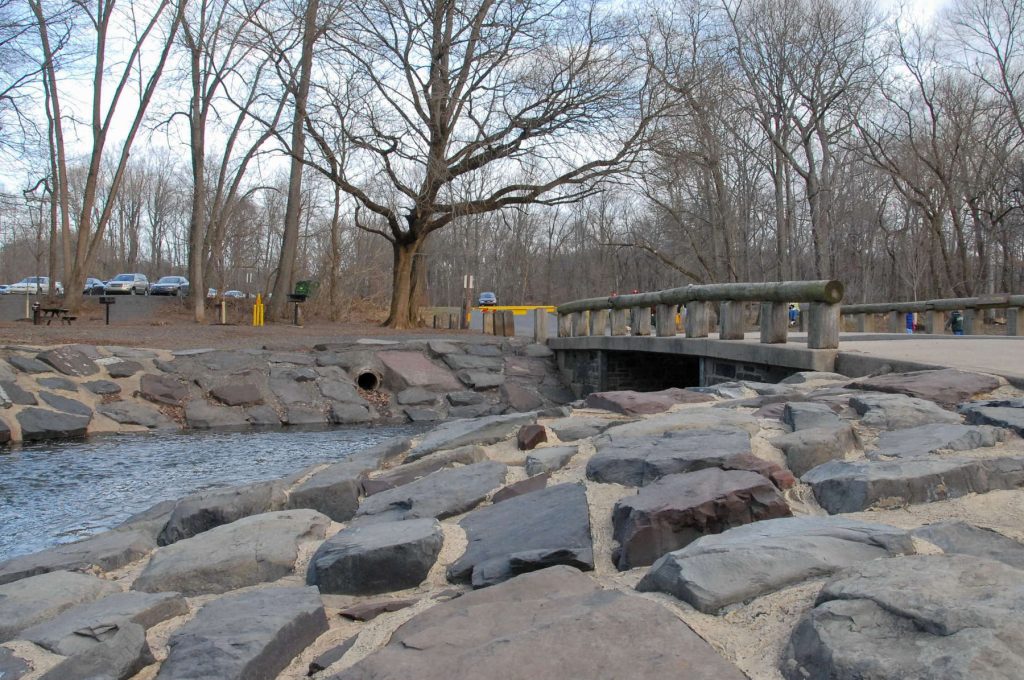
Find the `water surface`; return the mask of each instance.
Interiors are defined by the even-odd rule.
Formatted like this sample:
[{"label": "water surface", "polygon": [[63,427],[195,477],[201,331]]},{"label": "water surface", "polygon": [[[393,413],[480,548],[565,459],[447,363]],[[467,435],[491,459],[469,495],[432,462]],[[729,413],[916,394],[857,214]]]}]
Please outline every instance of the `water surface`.
[{"label": "water surface", "polygon": [[79,441],[30,444],[0,454],[0,560],[79,539],[117,525],[130,516],[163,500],[175,499],[205,489],[283,477],[314,463],[338,460],[352,452],[398,435],[409,435],[423,428],[399,427],[341,428],[311,431],[283,430],[248,432],[164,433],[101,436]]}]

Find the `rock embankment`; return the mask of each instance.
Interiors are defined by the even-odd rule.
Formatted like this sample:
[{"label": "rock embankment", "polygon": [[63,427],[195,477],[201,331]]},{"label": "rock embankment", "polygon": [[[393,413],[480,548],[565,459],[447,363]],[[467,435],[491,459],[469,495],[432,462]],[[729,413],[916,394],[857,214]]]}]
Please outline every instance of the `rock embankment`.
[{"label": "rock embankment", "polygon": [[[110,678],[116,680],[366,678],[683,678],[776,680],[945,678],[981,680],[1024,677],[1024,442],[1016,429],[1024,412],[1022,395],[991,377],[937,370],[851,381],[840,376],[803,374],[778,385],[735,383],[702,390],[595,395],[563,417],[519,412],[446,423],[415,439],[396,439],[282,479],[205,492],[157,506],[107,533],[0,564],[0,673],[5,680]],[[476,360],[459,360],[457,371],[485,371]],[[448,389],[435,374],[418,386]]]},{"label": "rock embankment", "polygon": [[310,352],[258,350],[187,350],[174,352],[110,346],[71,345],[47,350],[16,346],[0,347],[0,443],[75,438],[97,433],[176,429],[234,429],[441,421],[556,408],[573,400],[572,394],[562,385],[549,348],[519,340],[476,337],[463,340],[356,341],[319,346]]}]

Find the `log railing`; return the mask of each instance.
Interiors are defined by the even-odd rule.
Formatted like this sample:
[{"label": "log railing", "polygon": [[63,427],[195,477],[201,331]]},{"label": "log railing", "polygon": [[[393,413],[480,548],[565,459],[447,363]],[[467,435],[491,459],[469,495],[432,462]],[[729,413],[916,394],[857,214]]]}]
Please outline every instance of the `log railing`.
[{"label": "log railing", "polygon": [[723,340],[744,339],[744,304],[760,303],[760,342],[765,343],[786,343],[788,330],[788,304],[803,303],[808,317],[807,347],[814,349],[834,349],[838,347],[839,337],[840,304],[844,290],[841,282],[832,280],[762,283],[738,283],[694,285],[652,292],[578,300],[557,307],[559,337],[576,337],[594,335],[651,335],[652,329],[650,309],[655,309],[655,334],[660,337],[676,336],[676,307],[685,306],[684,333],[691,338],[707,338],[710,330],[710,304],[719,303],[719,338]]},{"label": "log railing", "polygon": [[866,332],[867,315],[884,314],[888,316],[889,332],[903,333],[905,329],[905,314],[910,313],[924,314],[925,333],[931,334],[940,332],[945,327],[944,313],[958,310],[963,311],[964,335],[974,334],[978,311],[989,309],[1006,309],[1006,334],[1012,336],[1020,335],[1020,311],[1024,306],[1024,295],[997,294],[970,298],[956,298],[909,302],[874,303],[846,305],[841,307],[841,315],[853,317],[855,330],[859,332]]}]

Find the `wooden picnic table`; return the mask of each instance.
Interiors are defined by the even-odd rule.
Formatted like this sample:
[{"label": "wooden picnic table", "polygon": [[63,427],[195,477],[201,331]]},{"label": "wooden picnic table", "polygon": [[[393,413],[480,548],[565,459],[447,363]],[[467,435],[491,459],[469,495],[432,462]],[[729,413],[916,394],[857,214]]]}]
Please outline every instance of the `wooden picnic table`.
[{"label": "wooden picnic table", "polygon": [[54,319],[58,319],[63,323],[70,325],[71,323],[76,317],[70,315],[70,310],[65,308],[57,307],[40,307],[40,313],[47,319],[47,325],[50,325]]}]

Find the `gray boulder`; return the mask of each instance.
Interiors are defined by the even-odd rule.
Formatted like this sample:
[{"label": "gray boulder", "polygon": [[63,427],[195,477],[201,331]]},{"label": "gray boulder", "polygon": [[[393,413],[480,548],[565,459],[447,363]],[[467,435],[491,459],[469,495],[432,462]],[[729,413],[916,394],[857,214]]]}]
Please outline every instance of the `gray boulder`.
[{"label": "gray boulder", "polygon": [[508,383],[501,386],[500,391],[502,401],[506,403],[513,411],[524,412],[535,411],[543,406],[543,399],[533,391],[518,385]]},{"label": "gray boulder", "polygon": [[313,510],[288,510],[247,517],[157,550],[146,567],[133,584],[132,589],[147,592],[176,591],[189,596],[224,592],[276,580],[293,572],[300,542],[323,539],[330,524],[329,518]]},{"label": "gray boulder", "polygon": [[288,507],[312,509],[322,513],[335,522],[346,522],[354,516],[359,504],[359,497],[366,466],[359,461],[347,461],[343,460],[316,473],[297,487],[290,491],[288,497]]},{"label": "gray boulder", "polygon": [[734,527],[762,520],[791,516],[791,512],[785,501],[771,482],[757,473],[745,471],[723,471],[715,467],[690,473],[669,475],[643,488],[635,495],[617,501],[612,513],[613,535],[619,546],[613,558],[620,570],[649,565],[666,553],[682,548],[704,535],[717,534]]},{"label": "gray boulder", "polygon": [[314,379],[306,379],[306,375],[299,371],[308,370],[312,373],[311,369],[290,369],[276,374],[272,373],[268,383],[269,388],[275,397],[285,406],[303,404],[313,404],[317,402],[320,396],[319,389]]},{"label": "gray boulder", "polygon": [[4,647],[0,647],[0,677],[4,680],[19,680],[27,675],[31,672],[32,668],[28,660],[12,650]]},{"label": "gray boulder", "polygon": [[151,374],[146,373],[141,376],[140,381],[139,395],[146,400],[157,403],[176,406],[180,405],[189,395],[188,386],[180,380],[171,376]]},{"label": "gray boulder", "polygon": [[23,373],[34,374],[53,372],[53,367],[36,359],[17,354],[13,354],[7,358],[7,362]]},{"label": "gray boulder", "polygon": [[12,381],[2,381],[0,384],[0,389],[3,393],[4,397],[3,402],[8,403],[22,405],[37,405],[38,402],[34,394],[22,388],[16,383]]},{"label": "gray boulder", "polygon": [[574,416],[559,419],[546,423],[546,427],[552,431],[561,441],[566,442],[597,436],[612,426],[622,424],[622,421],[595,417]]},{"label": "gray boulder", "polygon": [[401,408],[409,420],[409,421],[415,423],[437,422],[444,419],[444,415],[441,411],[434,409],[410,406]]},{"label": "gray boulder", "polygon": [[78,350],[66,346],[44,351],[35,356],[38,360],[52,367],[59,372],[65,375],[80,377],[90,376],[99,372],[99,368],[92,359]]},{"label": "gray boulder", "polygon": [[41,676],[39,680],[126,680],[155,661],[147,642],[145,631],[141,626],[127,621],[115,624],[105,624],[98,629],[84,629],[77,634],[84,636],[95,636],[97,644],[82,652],[64,660]]},{"label": "gray boulder", "polygon": [[438,394],[417,386],[408,388],[399,392],[396,396],[397,403],[403,405],[432,405],[437,403],[438,399]]},{"label": "gray boulder", "polygon": [[507,415],[493,416],[482,418],[450,421],[439,426],[427,433],[419,444],[409,452],[407,460],[411,462],[436,451],[454,448],[468,444],[487,445],[501,441],[516,434],[522,425],[536,423],[536,413],[518,413]]},{"label": "gray boulder", "polygon": [[860,441],[850,424],[838,420],[835,424],[799,430],[774,438],[771,443],[784,452],[789,469],[797,476],[801,475],[818,466],[833,460],[841,460],[861,449]]},{"label": "gray boulder", "polygon": [[482,404],[486,401],[484,396],[472,391],[449,392],[446,396],[448,403],[453,406],[473,406]]},{"label": "gray boulder", "polygon": [[356,386],[350,380],[337,378],[323,378],[319,383],[320,394],[328,400],[345,404],[352,404],[367,405],[362,396],[358,393]]},{"label": "gray boulder", "polygon": [[1024,605],[1021,572],[999,562],[976,557],[919,555],[856,565],[837,575],[819,593],[815,607],[798,623],[785,650],[780,670],[787,680],[803,680],[808,677],[841,680],[930,680],[937,677],[946,680],[1004,679],[1019,678],[1024,667],[1024,625],[1020,613]]},{"label": "gray boulder", "polygon": [[[416,678],[420,680],[449,680],[453,678],[503,678],[509,680],[584,678],[592,680],[621,680],[645,678],[685,678],[689,680],[742,680],[745,676],[669,610],[652,601],[615,590],[605,590],[587,576],[569,567],[556,567],[517,577],[498,586],[467,594],[424,611],[397,629],[387,645],[330,680],[383,680],[391,678]],[[627,634],[628,644],[610,644]]]},{"label": "gray boulder", "polygon": [[478,446],[464,446],[458,448],[436,452],[413,462],[400,465],[363,481],[363,491],[368,496],[412,482],[438,470],[457,465],[467,465],[486,461],[487,457],[483,448]]},{"label": "gray boulder", "polygon": [[971,402],[961,405],[959,411],[964,414],[968,423],[978,425],[989,425],[1008,428],[1024,438],[1024,399],[978,402]]},{"label": "gray boulder", "polygon": [[91,418],[93,411],[90,407],[79,401],[49,392],[45,391],[40,391],[39,396],[45,404],[58,411],[75,415],[88,417]]},{"label": "gray boulder", "polygon": [[559,564],[567,564],[585,569],[593,569],[593,546],[591,537],[589,511],[584,486],[576,484],[560,484],[514,498],[498,504],[475,510],[460,521],[460,525],[467,534],[468,544],[466,552],[448,568],[448,580],[457,583],[472,582],[476,588],[501,582],[520,574]]},{"label": "gray boulder", "polygon": [[466,354],[448,354],[443,357],[444,362],[453,370],[458,371],[464,371],[468,370],[479,371],[498,371],[502,370],[504,366],[504,362],[501,358],[489,357],[482,357]]},{"label": "gray boulder", "polygon": [[261,392],[259,386],[253,383],[238,383],[233,382],[221,385],[210,390],[210,395],[218,401],[228,406],[247,406],[259,404],[263,403],[263,397]]},{"label": "gray boulder", "polygon": [[902,394],[919,398],[946,406],[952,406],[981,394],[990,392],[998,388],[1002,382],[995,376],[952,369],[941,369],[888,374],[860,379],[850,384],[853,388],[870,391]]},{"label": "gray boulder", "polygon": [[532,450],[525,460],[525,468],[528,475],[532,476],[558,470],[566,466],[578,450],[578,446],[552,446],[554,447],[539,448]]},{"label": "gray boulder", "polygon": [[501,413],[504,409],[500,406],[495,406],[488,403],[482,403],[477,405],[450,407],[448,411],[449,418],[456,419],[473,419],[491,415],[496,415]]},{"label": "gray boulder", "polygon": [[64,656],[72,656],[88,651],[104,641],[110,634],[109,627],[133,623],[147,630],[153,626],[170,618],[188,613],[189,609],[185,598],[174,592],[149,593],[125,592],[111,595],[95,601],[75,606],[66,610],[53,619],[37,624],[21,632],[19,639],[27,640],[51,652]]},{"label": "gray boulder", "polygon": [[52,618],[73,606],[98,599],[122,591],[117,584],[89,575],[63,571],[55,571],[34,576],[0,586],[0,643],[17,638],[21,631],[33,625]]},{"label": "gray boulder", "polygon": [[587,396],[585,400],[585,407],[605,410],[626,415],[654,414],[663,412],[678,404],[685,403],[700,403],[714,400],[713,396],[689,390],[674,388],[655,392],[638,392],[629,390],[617,391],[595,392]]},{"label": "gray boulder", "polygon": [[986,558],[1002,562],[1018,569],[1024,570],[1024,544],[1009,538],[993,530],[974,526],[963,522],[955,521],[928,524],[912,531],[913,536],[927,541],[939,547],[947,554],[960,554]]},{"label": "gray boulder", "polygon": [[245,517],[283,509],[286,499],[281,482],[271,481],[202,492],[178,500],[158,538],[158,545],[164,546]]},{"label": "gray boulder", "polygon": [[421,387],[431,391],[440,392],[460,389],[459,382],[449,370],[434,363],[421,352],[388,350],[377,353],[376,357],[383,369],[385,385],[394,392],[413,387]]},{"label": "gray boulder", "polygon": [[114,382],[109,380],[102,380],[84,382],[83,386],[92,393],[101,396],[120,394],[122,390],[121,386]]},{"label": "gray boulder", "polygon": [[416,519],[347,527],[323,543],[312,558],[307,573],[307,584],[318,586],[322,593],[357,595],[370,595],[400,590],[417,586],[425,580],[440,552],[444,539],[440,524],[434,519]]},{"label": "gray boulder", "polygon": [[244,409],[246,421],[253,427],[277,427],[282,424],[280,415],[274,408],[268,405],[258,405]]},{"label": "gray boulder", "polygon": [[248,421],[242,409],[219,406],[209,403],[203,399],[193,399],[186,404],[184,413],[187,426],[193,429],[242,429],[248,427]]},{"label": "gray boulder", "polygon": [[130,424],[142,426],[152,429],[160,427],[170,427],[175,425],[172,421],[158,410],[143,403],[127,401],[120,401],[106,404],[102,404],[97,407],[97,413],[109,418],[120,424]]},{"label": "gray boulder", "polygon": [[285,425],[294,426],[311,426],[326,425],[327,418],[322,410],[314,407],[292,405],[287,408],[282,420]]},{"label": "gray boulder", "polygon": [[442,519],[463,513],[475,507],[485,499],[488,494],[504,484],[507,468],[504,464],[494,461],[486,461],[456,468],[438,470],[419,479],[395,488],[382,491],[363,500],[357,512],[356,521],[363,523],[393,521],[407,519],[432,518]]},{"label": "gray boulder", "polygon": [[18,412],[16,418],[21,429],[23,441],[35,441],[55,439],[81,437],[86,435],[91,416],[76,415],[31,407]]},{"label": "gray boulder", "polygon": [[951,457],[936,459],[905,459],[886,461],[859,461],[853,462],[833,461],[817,467],[802,476],[802,481],[811,485],[819,504],[830,513],[857,512],[881,503],[888,506],[933,502],[963,496],[970,493],[985,493],[995,490],[1015,489],[1024,486],[1024,456],[984,459],[970,459]]},{"label": "gray boulder", "polygon": [[329,413],[329,419],[331,423],[344,425],[351,424],[364,423],[372,420],[374,416],[368,406],[351,403],[332,403]]},{"label": "gray boulder", "polygon": [[131,360],[123,360],[114,362],[106,363],[106,368],[108,375],[113,378],[128,378],[143,370],[143,366],[139,362]]},{"label": "gray boulder", "polygon": [[1001,429],[989,426],[973,426],[948,423],[927,425],[911,428],[881,432],[878,439],[876,451],[869,452],[868,457],[874,459],[885,457],[907,458],[925,456],[941,450],[963,451],[984,447],[991,447],[1004,439]]},{"label": "gray boulder", "polygon": [[61,544],[36,553],[15,557],[0,563],[0,585],[35,575],[56,571],[86,571],[93,567],[106,571],[111,571],[143,558],[156,547],[155,537],[145,532],[131,529],[121,529],[112,531],[106,531],[73,543]]},{"label": "gray boulder", "polygon": [[802,385],[807,383],[824,382],[845,382],[849,380],[849,377],[841,374],[829,372],[803,371],[793,374],[782,380],[779,384],[788,385]]},{"label": "gray boulder", "polygon": [[37,379],[37,383],[43,388],[70,392],[78,392],[78,385],[74,382],[66,378],[58,376],[52,377],[43,377]]},{"label": "gray boulder", "polygon": [[206,604],[193,619],[172,634],[169,643],[169,654],[156,677],[160,680],[195,680],[201,678],[224,680],[273,680],[299,654],[327,630],[328,626],[321,599],[315,588],[271,587],[221,598]]},{"label": "gray boulder", "polygon": [[553,356],[554,352],[545,344],[532,343],[527,345],[522,348],[522,354],[525,356],[535,358],[545,358]]},{"label": "gray boulder", "polygon": [[816,402],[789,402],[784,405],[782,420],[795,431],[814,428],[838,426],[843,422],[828,404]]},{"label": "gray boulder", "polygon": [[689,430],[714,429],[741,429],[755,436],[761,429],[757,419],[749,414],[731,410],[708,408],[693,408],[676,412],[663,414],[631,422],[616,424],[605,431],[604,435],[612,438],[660,435],[670,432],[679,432]]},{"label": "gray boulder", "polygon": [[643,486],[669,474],[689,472],[711,467],[736,470],[753,470],[768,476],[778,467],[751,454],[750,434],[739,429],[721,429],[717,430],[689,430],[668,433],[661,436],[615,438],[599,445],[597,452],[587,463],[586,474],[588,479],[599,482],[623,484],[629,486]]},{"label": "gray boulder", "polygon": [[913,542],[907,531],[893,527],[839,518],[815,517],[794,517],[768,520],[733,528],[721,534],[702,537],[680,550],[666,554],[653,565],[636,587],[640,592],[666,592],[702,611],[712,615],[728,605],[739,603],[815,578],[827,576],[847,566],[884,557],[915,553]]},{"label": "gray boulder", "polygon": [[944,409],[932,402],[899,394],[869,394],[852,396],[849,403],[862,418],[862,424],[881,429],[901,429],[937,423],[961,423],[961,417]]},{"label": "gray boulder", "polygon": [[459,379],[466,385],[476,390],[486,390],[496,388],[502,386],[505,382],[505,375],[484,370],[462,370],[457,373]]}]

